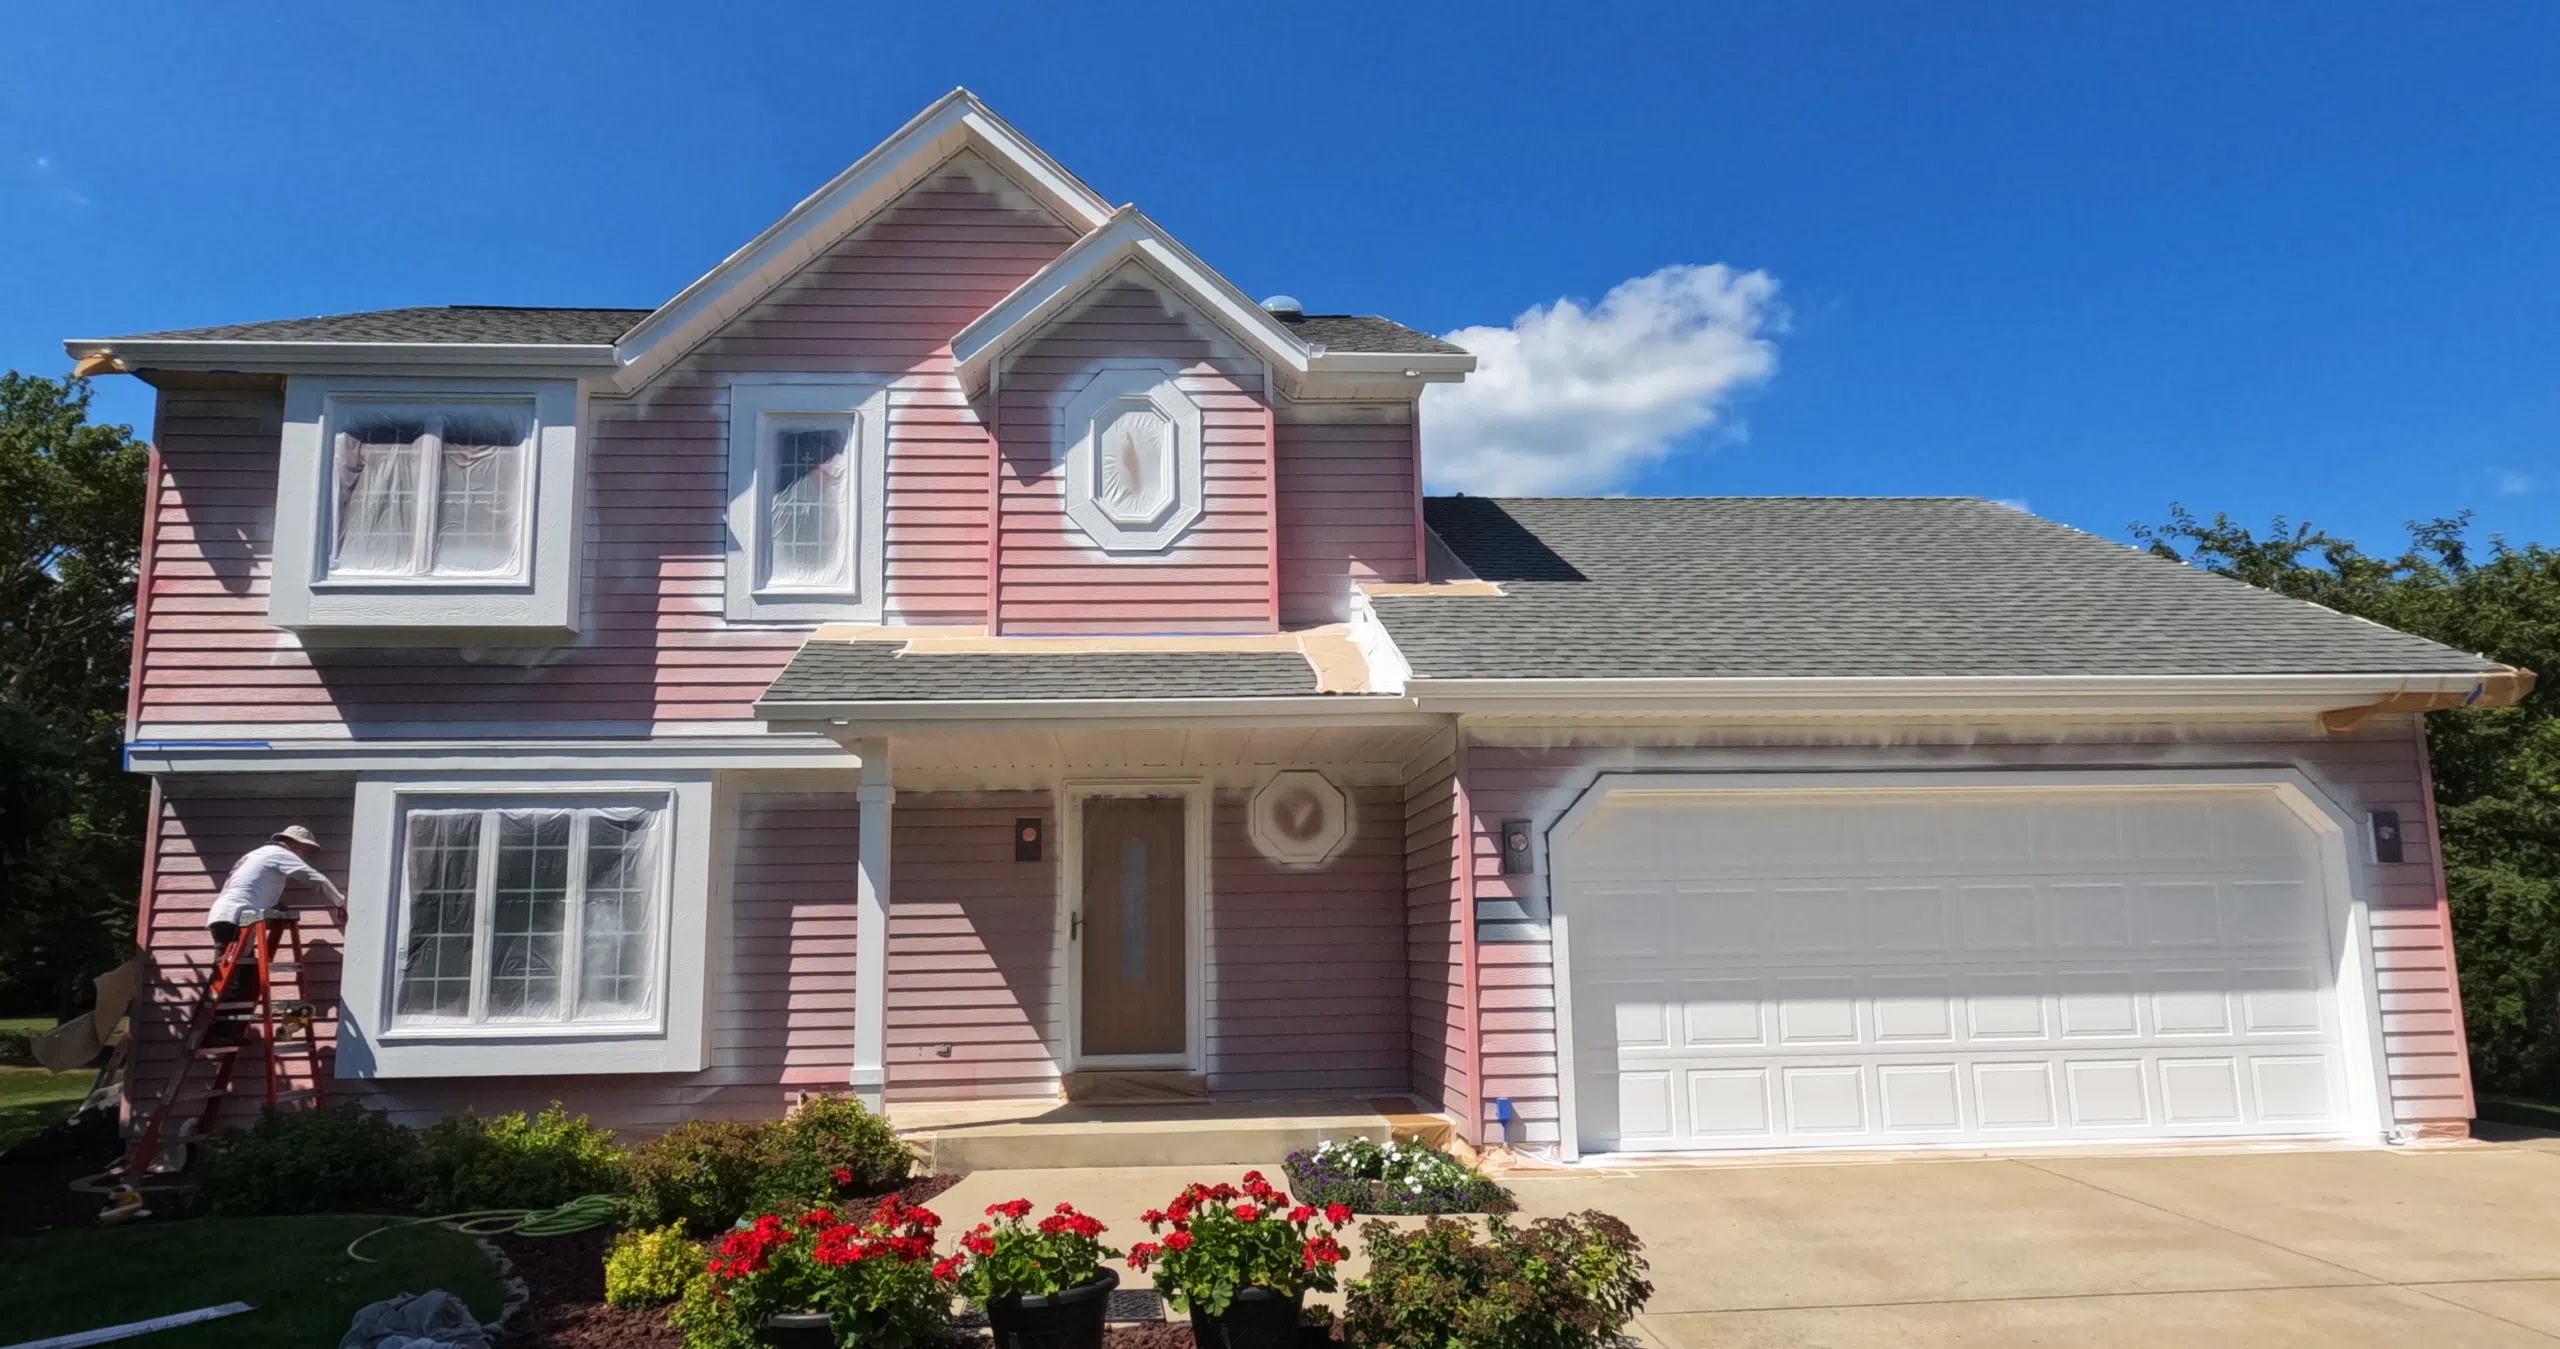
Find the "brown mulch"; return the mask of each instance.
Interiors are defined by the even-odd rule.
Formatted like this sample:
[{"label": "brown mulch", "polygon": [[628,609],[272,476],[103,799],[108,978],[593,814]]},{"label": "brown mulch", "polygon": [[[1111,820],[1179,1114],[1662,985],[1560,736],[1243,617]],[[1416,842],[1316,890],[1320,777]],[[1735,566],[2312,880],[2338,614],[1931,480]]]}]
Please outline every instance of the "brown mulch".
[{"label": "brown mulch", "polygon": [[1195,1349],[1195,1339],[1186,1320],[1112,1325],[1106,1328],[1103,1341],[1104,1349]]},{"label": "brown mulch", "polygon": [[[603,1261],[612,1234],[604,1228],[557,1237],[502,1236],[494,1239],[526,1284],[528,1299],[509,1326],[508,1349],[682,1349],[683,1335],[667,1323],[668,1308],[617,1308],[605,1303]],[[959,1182],[957,1175],[915,1178],[894,1191],[906,1203],[924,1205]],[[1189,1349],[1187,1331],[1184,1346],[1149,1346],[1145,1349]]]}]

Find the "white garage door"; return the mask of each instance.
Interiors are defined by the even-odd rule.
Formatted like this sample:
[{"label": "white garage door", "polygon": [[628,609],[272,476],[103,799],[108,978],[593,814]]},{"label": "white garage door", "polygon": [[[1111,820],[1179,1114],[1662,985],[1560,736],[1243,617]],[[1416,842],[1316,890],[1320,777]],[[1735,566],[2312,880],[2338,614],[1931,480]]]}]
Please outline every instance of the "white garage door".
[{"label": "white garage door", "polygon": [[2341,1132],[2348,1117],[2331,931],[2315,834],[2269,792],[2194,790],[2128,792],[1616,792],[1586,816],[1558,854],[1558,883],[1570,941],[1578,1134],[1583,1152],[2047,1142]]}]

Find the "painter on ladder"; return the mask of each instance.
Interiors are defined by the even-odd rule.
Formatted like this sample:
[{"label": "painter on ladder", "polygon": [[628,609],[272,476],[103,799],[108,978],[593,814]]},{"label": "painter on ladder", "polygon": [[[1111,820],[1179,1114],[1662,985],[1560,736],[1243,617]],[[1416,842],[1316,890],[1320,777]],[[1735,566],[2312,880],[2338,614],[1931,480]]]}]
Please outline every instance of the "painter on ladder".
[{"label": "painter on ladder", "polygon": [[245,855],[231,870],[209,911],[206,925],[218,945],[229,945],[242,927],[263,917],[276,921],[292,922],[291,911],[282,903],[288,882],[317,888],[326,897],[342,924],[345,916],[345,896],[313,863],[320,850],[316,836],[305,826],[292,825],[272,835],[269,842]]}]

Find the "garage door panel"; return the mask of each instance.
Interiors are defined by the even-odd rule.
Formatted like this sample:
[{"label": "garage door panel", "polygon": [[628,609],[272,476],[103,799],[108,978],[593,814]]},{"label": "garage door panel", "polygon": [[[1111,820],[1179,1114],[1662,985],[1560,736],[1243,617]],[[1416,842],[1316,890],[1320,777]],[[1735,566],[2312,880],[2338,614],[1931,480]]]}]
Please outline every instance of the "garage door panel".
[{"label": "garage door panel", "polygon": [[1645,810],[1649,824],[1614,836],[1655,840],[1657,855],[1610,854],[1611,884],[1573,887],[1569,902],[1584,1146],[1591,1151],[2317,1133],[2344,1121],[2345,1093],[2324,897],[2316,855],[2299,820],[2267,800],[2225,793],[2188,801],[2160,797],[1952,804],[1933,799]]},{"label": "garage door panel", "polygon": [[1880,1066],[1877,1070],[1883,1129],[1889,1133],[1952,1133],[1962,1130],[1960,1068],[1951,1063],[1899,1063]]}]

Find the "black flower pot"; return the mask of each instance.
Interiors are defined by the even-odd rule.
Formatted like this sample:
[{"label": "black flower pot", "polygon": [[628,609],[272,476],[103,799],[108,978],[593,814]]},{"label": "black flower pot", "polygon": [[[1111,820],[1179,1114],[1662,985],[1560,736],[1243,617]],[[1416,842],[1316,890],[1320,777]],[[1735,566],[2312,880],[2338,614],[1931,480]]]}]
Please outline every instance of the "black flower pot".
[{"label": "black flower pot", "polygon": [[776,1349],[837,1349],[829,1313],[820,1312],[772,1313],[760,1324],[758,1337],[761,1342]]},{"label": "black flower pot", "polygon": [[1194,1307],[1189,1317],[1198,1349],[1299,1349],[1302,1292],[1284,1293],[1263,1287],[1248,1287],[1238,1289],[1225,1312],[1213,1317]]},{"label": "black flower pot", "polygon": [[1105,1268],[1094,1279],[1050,1295],[1006,1295],[989,1300],[985,1308],[996,1349],[1099,1349],[1103,1341],[1110,1294],[1119,1286],[1117,1273]]}]

